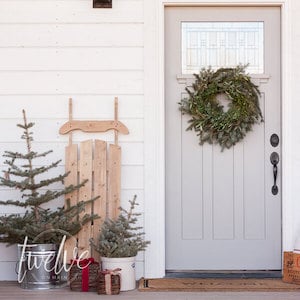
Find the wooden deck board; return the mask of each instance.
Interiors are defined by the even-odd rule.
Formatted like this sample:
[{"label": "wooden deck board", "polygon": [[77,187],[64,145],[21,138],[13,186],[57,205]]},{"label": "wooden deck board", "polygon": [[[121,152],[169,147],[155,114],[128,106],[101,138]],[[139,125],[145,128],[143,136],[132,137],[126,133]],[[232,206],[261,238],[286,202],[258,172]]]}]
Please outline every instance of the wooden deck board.
[{"label": "wooden deck board", "polygon": [[26,300],[32,299],[33,300],[37,299],[42,300],[51,300],[55,299],[64,300],[70,299],[75,300],[105,299],[114,300],[122,299],[123,300],[147,300],[151,299],[156,300],[229,300],[281,300],[285,299],[292,300],[299,300],[300,292],[221,292],[147,292],[147,293],[136,290],[126,292],[122,292],[118,295],[109,295],[111,296],[99,295],[94,292],[80,293],[82,292],[73,292],[67,287],[57,289],[38,291],[40,290],[25,290],[19,287],[17,282],[0,281],[0,299],[15,300],[19,299]]}]

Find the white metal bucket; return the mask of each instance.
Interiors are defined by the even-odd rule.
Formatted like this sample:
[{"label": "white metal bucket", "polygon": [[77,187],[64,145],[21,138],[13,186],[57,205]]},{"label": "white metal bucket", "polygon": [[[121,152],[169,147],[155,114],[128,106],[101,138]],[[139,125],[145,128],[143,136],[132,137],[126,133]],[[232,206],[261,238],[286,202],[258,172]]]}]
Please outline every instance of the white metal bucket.
[{"label": "white metal bucket", "polygon": [[117,268],[121,268],[120,275],[121,282],[120,289],[121,291],[125,291],[132,290],[136,288],[136,284],[135,265],[135,257],[115,258],[111,258],[101,257],[102,269],[103,270],[107,269],[109,270],[113,270]]}]

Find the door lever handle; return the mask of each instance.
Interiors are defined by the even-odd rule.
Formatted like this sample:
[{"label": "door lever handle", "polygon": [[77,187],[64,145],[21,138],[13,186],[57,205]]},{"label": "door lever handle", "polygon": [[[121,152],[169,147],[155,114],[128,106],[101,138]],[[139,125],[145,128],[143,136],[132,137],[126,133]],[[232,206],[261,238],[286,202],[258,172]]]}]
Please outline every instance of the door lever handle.
[{"label": "door lever handle", "polygon": [[273,195],[277,195],[278,193],[278,187],[276,182],[277,180],[278,168],[277,166],[279,162],[279,156],[277,152],[273,152],[270,157],[271,164],[273,165],[273,173],[274,183],[271,190]]}]

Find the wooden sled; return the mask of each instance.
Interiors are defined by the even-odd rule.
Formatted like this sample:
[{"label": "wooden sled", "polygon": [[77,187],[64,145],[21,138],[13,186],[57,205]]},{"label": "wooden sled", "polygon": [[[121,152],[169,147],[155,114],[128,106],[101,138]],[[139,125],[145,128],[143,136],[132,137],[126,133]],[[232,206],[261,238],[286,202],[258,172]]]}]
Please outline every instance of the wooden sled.
[{"label": "wooden sled", "polygon": [[[65,196],[66,206],[69,202],[72,206],[80,201],[87,201],[95,197],[99,197],[92,203],[86,204],[85,213],[90,213],[98,214],[101,218],[85,225],[75,238],[78,245],[74,245],[74,239],[67,239],[65,247],[67,254],[68,261],[73,258],[74,247],[78,247],[78,257],[85,251],[90,251],[87,255],[97,258],[97,254],[90,248],[90,240],[92,237],[96,243],[97,241],[101,224],[107,218],[116,219],[119,213],[121,186],[121,149],[118,143],[118,133],[128,134],[129,132],[126,126],[118,120],[118,98],[115,98],[115,113],[114,120],[108,121],[97,121],[93,120],[83,121],[79,121],[73,120],[72,111],[72,99],[69,100],[69,121],[62,125],[59,131],[60,134],[69,134],[69,144],[65,150],[65,164],[66,172],[70,173],[65,182],[66,185],[75,185],[87,179],[87,183],[77,191],[73,192]],[[72,133],[75,130],[80,130],[86,132],[105,132],[109,130],[114,130],[114,144],[107,144],[107,142],[102,140],[87,140],[79,143],[79,145],[73,144]]]}]

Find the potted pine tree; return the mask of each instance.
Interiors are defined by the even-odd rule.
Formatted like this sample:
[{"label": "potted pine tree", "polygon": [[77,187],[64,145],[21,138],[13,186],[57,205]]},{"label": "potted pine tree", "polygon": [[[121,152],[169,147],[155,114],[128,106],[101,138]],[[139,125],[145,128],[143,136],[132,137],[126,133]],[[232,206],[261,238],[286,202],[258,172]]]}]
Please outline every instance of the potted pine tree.
[{"label": "potted pine tree", "polygon": [[[80,188],[85,182],[78,185],[63,186],[64,180],[68,175],[67,173],[53,177],[47,178],[47,172],[58,166],[61,160],[45,165],[41,165],[41,160],[53,151],[51,150],[41,153],[32,150],[33,136],[31,130],[35,123],[27,122],[26,113],[23,109],[23,124],[16,125],[24,131],[21,137],[24,142],[25,152],[5,151],[3,155],[7,169],[3,171],[4,175],[0,179],[0,186],[11,189],[12,199],[4,201],[0,201],[0,205],[12,206],[16,208],[16,213],[0,216],[0,242],[8,244],[6,245],[18,244],[19,265],[18,267],[18,279],[22,288],[37,289],[53,288],[59,286],[62,268],[58,266],[60,262],[57,254],[65,238],[69,238],[78,233],[84,224],[98,217],[84,213],[85,201],[73,206],[67,205],[53,209],[47,208],[48,203]],[[60,184],[60,190],[55,189],[54,185]],[[22,213],[17,211],[21,209]]]},{"label": "potted pine tree", "polygon": [[144,232],[141,231],[142,227],[136,225],[140,213],[134,212],[135,207],[139,204],[136,201],[136,194],[132,200],[129,200],[130,206],[129,210],[120,207],[120,214],[116,220],[106,219],[103,223],[100,230],[99,238],[96,244],[92,242],[95,246],[95,250],[98,251],[101,257],[102,269],[114,270],[120,267],[121,285],[120,291],[125,291],[135,289],[136,285],[135,272],[135,259],[139,251],[144,251],[150,242],[144,240]]}]

